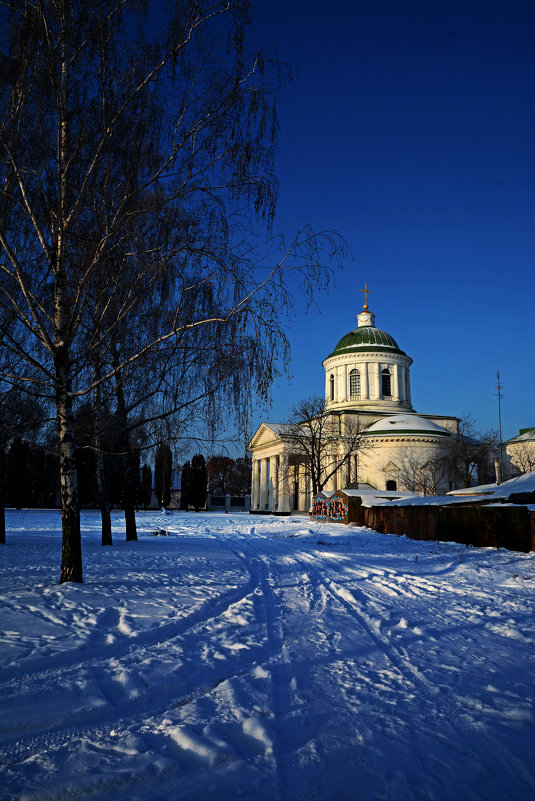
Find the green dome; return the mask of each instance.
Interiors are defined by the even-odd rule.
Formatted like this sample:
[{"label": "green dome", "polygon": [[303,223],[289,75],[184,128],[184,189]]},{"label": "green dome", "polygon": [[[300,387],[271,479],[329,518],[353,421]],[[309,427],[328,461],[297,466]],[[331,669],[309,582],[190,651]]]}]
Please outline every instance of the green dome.
[{"label": "green dome", "polygon": [[383,351],[405,355],[400,349],[393,337],[386,332],[373,326],[361,326],[356,329],[346,334],[338,343],[331,356],[338,355],[350,352]]}]

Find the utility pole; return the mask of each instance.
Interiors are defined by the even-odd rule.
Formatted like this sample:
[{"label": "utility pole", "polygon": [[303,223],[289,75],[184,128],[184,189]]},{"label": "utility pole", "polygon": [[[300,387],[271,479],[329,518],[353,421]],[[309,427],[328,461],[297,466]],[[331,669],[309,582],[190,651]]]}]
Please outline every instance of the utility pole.
[{"label": "utility pole", "polygon": [[501,403],[503,385],[500,381],[500,373],[498,369],[497,374],[496,393],[494,393],[498,398],[499,431],[499,473],[500,471],[499,481],[497,475],[497,483],[502,483],[504,474],[503,456],[502,437]]}]

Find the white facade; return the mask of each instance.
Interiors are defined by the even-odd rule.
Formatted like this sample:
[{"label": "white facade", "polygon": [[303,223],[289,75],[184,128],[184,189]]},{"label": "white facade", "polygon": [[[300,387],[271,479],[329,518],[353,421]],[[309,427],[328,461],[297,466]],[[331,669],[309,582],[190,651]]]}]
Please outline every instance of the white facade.
[{"label": "white facade", "polygon": [[[417,415],[412,406],[410,379],[412,360],[389,334],[375,327],[375,318],[366,305],[357,318],[358,327],[344,336],[324,362],[326,411],[333,414],[342,432],[346,424],[358,425],[367,444],[359,455],[351,457],[323,488],[327,491],[334,491],[356,483],[380,490],[411,490],[429,494],[453,489],[445,470],[443,457],[449,444],[458,432],[458,418],[438,415]],[[292,511],[308,511],[312,502],[312,488],[307,466],[293,455],[291,444],[285,436],[285,424],[262,423],[250,443],[253,465],[251,511],[286,514]],[[342,438],[338,447],[343,448]]]}]

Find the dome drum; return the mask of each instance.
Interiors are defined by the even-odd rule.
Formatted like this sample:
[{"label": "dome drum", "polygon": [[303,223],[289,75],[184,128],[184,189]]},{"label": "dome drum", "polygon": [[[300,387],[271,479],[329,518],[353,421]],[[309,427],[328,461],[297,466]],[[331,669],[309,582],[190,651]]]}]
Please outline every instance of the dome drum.
[{"label": "dome drum", "polygon": [[400,349],[395,339],[388,333],[375,327],[373,315],[369,312],[362,312],[358,317],[359,327],[342,337],[331,354],[324,360],[323,365],[326,372],[326,398],[327,408],[338,409],[364,408],[388,411],[412,411],[410,387],[410,366],[413,360]]}]

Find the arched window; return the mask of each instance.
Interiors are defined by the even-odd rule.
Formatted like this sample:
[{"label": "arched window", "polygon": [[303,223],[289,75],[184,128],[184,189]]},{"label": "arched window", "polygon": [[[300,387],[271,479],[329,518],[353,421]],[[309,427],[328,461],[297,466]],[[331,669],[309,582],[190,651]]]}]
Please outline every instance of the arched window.
[{"label": "arched window", "polygon": [[335,384],[334,380],[334,376],[332,373],[329,380],[330,386],[330,400],[334,402],[334,384]]},{"label": "arched window", "polygon": [[386,368],[382,370],[382,397],[391,397],[391,380],[390,371]]},{"label": "arched window", "polygon": [[387,480],[386,483],[386,490],[389,491],[396,491],[397,489],[397,484],[395,480]]},{"label": "arched window", "polygon": [[350,373],[350,396],[360,398],[361,389],[360,380],[360,373],[358,369],[353,369]]}]

